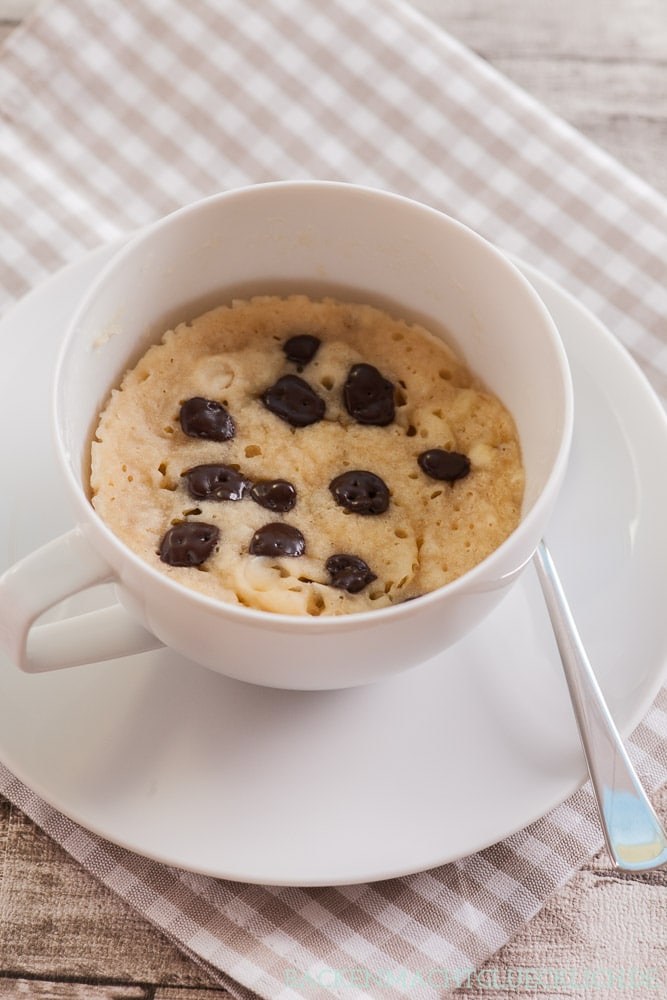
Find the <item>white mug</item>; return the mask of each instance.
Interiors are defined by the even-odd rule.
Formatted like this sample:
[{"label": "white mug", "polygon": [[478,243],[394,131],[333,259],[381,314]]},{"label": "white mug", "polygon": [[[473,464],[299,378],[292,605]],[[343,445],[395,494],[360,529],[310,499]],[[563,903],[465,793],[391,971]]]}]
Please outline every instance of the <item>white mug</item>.
[{"label": "white mug", "polygon": [[[36,672],[119,657],[166,645],[190,660],[230,676],[261,685],[297,689],[343,688],[377,680],[426,661],[473,629],[496,605],[528,563],[544,531],[564,477],[572,432],[573,394],[566,356],[552,318],[526,279],[496,248],[455,220],[427,206],[382,191],[332,182],[300,181],[256,185],[217,195],[178,211],[146,229],[121,248],[93,282],[71,321],[55,371],[52,411],[58,457],[72,503],[75,527],[8,570],[0,579],[0,639],[21,670]],[[180,586],[148,565],[114,536],[91,506],[87,491],[90,437],[111,389],[165,329],[239,295],[283,293],[287,291],[331,294],[387,307],[404,319],[421,321],[435,333],[445,333],[450,344],[514,415],[527,479],[520,525],[494,552],[458,580],[409,602],[368,612],[332,617],[288,616],[226,604]],[[66,597],[104,581],[115,581],[118,605],[47,625],[34,625],[41,614]]]}]

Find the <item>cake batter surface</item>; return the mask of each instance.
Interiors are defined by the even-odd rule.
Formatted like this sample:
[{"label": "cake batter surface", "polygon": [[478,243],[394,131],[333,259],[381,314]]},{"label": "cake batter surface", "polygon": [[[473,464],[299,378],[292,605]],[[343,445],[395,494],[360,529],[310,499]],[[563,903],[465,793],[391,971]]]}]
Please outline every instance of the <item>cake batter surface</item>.
[{"label": "cake batter surface", "polygon": [[91,497],[93,505],[117,536],[151,565],[180,583],[219,600],[290,615],[335,615],[385,607],[429,592],[457,578],[490,554],[519,523],[524,485],[520,446],[512,417],[498,399],[487,391],[438,336],[372,306],[293,295],[233,301],[165,333],[114,390],[100,417],[91,452]]}]

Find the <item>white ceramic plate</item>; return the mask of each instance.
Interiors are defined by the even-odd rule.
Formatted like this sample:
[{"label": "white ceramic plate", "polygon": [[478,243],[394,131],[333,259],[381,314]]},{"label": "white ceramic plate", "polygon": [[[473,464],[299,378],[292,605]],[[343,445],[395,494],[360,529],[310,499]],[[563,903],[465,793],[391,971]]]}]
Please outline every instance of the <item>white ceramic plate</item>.
[{"label": "white ceramic plate", "polygon": [[[319,693],[274,691],[233,682],[163,651],[49,675],[25,676],[7,662],[0,662],[0,760],[58,810],[109,840],[152,858],[199,872],[247,882],[308,885],[377,880],[435,866],[488,846],[545,813],[582,783],[585,772],[555,645],[531,567],[493,615],[465,641],[416,670],[369,688]],[[561,330],[574,372],[576,425],[570,470],[549,540],[596,670],[619,726],[627,733],[642,717],[658,690],[666,667],[667,519],[667,427],[662,409],[632,361],[595,319],[552,283],[525,268]],[[47,404],[54,358],[72,306],[111,252],[104,248],[55,276],[17,306],[0,324],[0,464],[3,486],[0,508],[0,569],[71,525],[52,450]]]}]

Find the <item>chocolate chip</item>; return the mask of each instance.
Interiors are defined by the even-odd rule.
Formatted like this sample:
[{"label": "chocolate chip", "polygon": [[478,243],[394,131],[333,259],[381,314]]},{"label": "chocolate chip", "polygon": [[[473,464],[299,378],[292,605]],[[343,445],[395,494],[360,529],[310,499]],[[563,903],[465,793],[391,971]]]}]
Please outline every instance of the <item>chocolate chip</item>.
[{"label": "chocolate chip", "polygon": [[422,470],[431,478],[442,481],[453,482],[466,476],[470,471],[470,460],[466,455],[456,452],[437,448],[422,452],[418,457],[417,461]]},{"label": "chocolate chip", "polygon": [[287,480],[278,479],[276,480],[262,480],[255,483],[250,490],[250,497],[261,506],[272,511],[284,513],[290,510],[295,506],[297,498],[296,487]]},{"label": "chocolate chip", "polygon": [[344,590],[353,594],[358,593],[378,577],[370,569],[366,562],[357,556],[345,554],[335,554],[328,558],[325,565],[327,571],[330,575],[330,585],[335,588]]},{"label": "chocolate chip", "polygon": [[174,526],[168,530],[162,539],[158,553],[161,560],[172,566],[185,567],[198,566],[205,562],[213,552],[219,537],[219,529],[214,525],[201,522],[184,522]]},{"label": "chocolate chip", "polygon": [[387,510],[389,503],[389,490],[381,478],[371,472],[363,470],[352,470],[344,473],[334,478],[328,486],[337,504],[352,512],[364,515],[373,515],[382,513]]},{"label": "chocolate chip", "polygon": [[310,334],[300,334],[290,337],[283,345],[283,350],[287,359],[301,366],[307,365],[313,358],[319,349],[321,342],[319,338]]},{"label": "chocolate chip", "polygon": [[393,421],[395,412],[394,397],[394,386],[372,365],[361,363],[353,366],[350,370],[343,388],[343,397],[347,411],[358,423],[369,425],[386,426]]},{"label": "chocolate chip", "polygon": [[300,557],[305,553],[305,540],[303,535],[296,527],[281,522],[267,523],[255,532],[250,542],[249,551],[252,555],[277,557],[282,556]]},{"label": "chocolate chip", "polygon": [[189,494],[196,499],[205,499],[217,501],[235,501],[240,500],[251,486],[251,482],[235,469],[229,466],[216,464],[209,464],[195,467],[182,474],[186,481]]},{"label": "chocolate chip", "polygon": [[184,402],[180,411],[180,423],[185,434],[192,437],[216,441],[224,441],[232,439],[235,434],[235,423],[223,403],[201,397],[194,397]]},{"label": "chocolate chip", "polygon": [[309,384],[298,376],[289,374],[281,377],[271,386],[266,389],[261,397],[264,404],[270,411],[294,427],[304,427],[319,421],[323,418],[325,410],[325,402],[312,388]]}]

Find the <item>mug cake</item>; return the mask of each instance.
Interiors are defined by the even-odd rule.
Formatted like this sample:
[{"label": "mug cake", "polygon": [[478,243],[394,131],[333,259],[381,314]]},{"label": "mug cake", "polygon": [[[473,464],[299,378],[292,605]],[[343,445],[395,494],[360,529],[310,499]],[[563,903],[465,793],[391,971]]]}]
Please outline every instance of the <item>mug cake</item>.
[{"label": "mug cake", "polygon": [[185,586],[225,602],[291,615],[329,616],[365,611],[411,600],[461,576],[495,550],[519,524],[524,488],[521,448],[512,415],[438,335],[372,305],[296,294],[233,300],[167,332],[122,379],[102,411],[91,448],[90,494],[93,506],[116,535],[147,562]]}]

